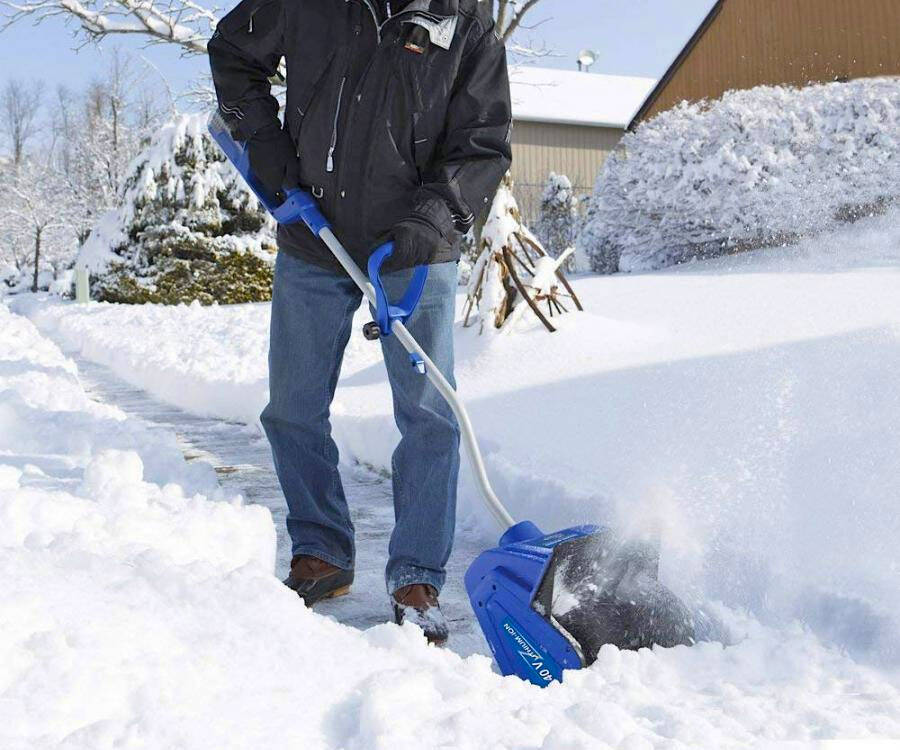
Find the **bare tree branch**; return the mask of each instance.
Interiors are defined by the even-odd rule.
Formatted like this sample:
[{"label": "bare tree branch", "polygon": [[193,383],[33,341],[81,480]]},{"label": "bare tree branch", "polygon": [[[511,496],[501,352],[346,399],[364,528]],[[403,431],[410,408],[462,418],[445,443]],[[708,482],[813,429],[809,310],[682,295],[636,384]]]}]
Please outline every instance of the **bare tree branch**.
[{"label": "bare tree branch", "polygon": [[219,17],[219,9],[205,7],[192,0],[169,0],[162,5],[149,0],[30,0],[23,2],[15,0],[0,0],[0,6],[6,9],[4,29],[28,16],[39,23],[51,17],[60,16],[78,21],[79,32],[86,41],[98,41],[110,35],[143,35],[152,43],[171,43],[179,45],[186,54],[205,54],[207,40]]},{"label": "bare tree branch", "polygon": [[37,117],[41,103],[40,86],[34,85],[29,88],[23,81],[15,80],[9,80],[2,93],[2,110],[0,110],[0,125],[7,136],[12,147],[13,163],[16,167],[21,164],[27,143],[37,132]]},{"label": "bare tree branch", "polygon": [[[59,16],[77,22],[79,35],[84,43],[97,42],[111,35],[136,35],[145,37],[148,43],[165,43],[178,45],[186,55],[206,54],[206,44],[221,15],[220,6],[206,6],[194,0],[0,0],[0,7],[5,9],[5,20],[0,29],[4,29],[27,17],[38,23],[50,18]],[[506,43],[523,25],[523,18],[542,0],[479,0],[485,3],[496,20],[498,34]]]},{"label": "bare tree branch", "polygon": [[520,26],[526,14],[538,4],[541,0],[482,0],[488,3],[489,8],[495,16],[498,33],[504,42],[508,42]]}]

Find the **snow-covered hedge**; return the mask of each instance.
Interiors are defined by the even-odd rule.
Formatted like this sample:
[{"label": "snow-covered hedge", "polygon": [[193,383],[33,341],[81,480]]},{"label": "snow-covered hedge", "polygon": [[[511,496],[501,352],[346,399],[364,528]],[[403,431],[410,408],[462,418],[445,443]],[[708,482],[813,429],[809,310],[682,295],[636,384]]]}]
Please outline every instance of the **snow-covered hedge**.
[{"label": "snow-covered hedge", "polygon": [[205,304],[260,301],[270,298],[275,245],[274,223],[207,133],[204,114],[184,115],[162,128],[132,164],[125,180],[118,208],[102,216],[79,254],[78,263],[86,266],[93,276],[92,296],[97,299],[118,302],[189,303],[196,299]]},{"label": "snow-covered hedge", "polygon": [[623,138],[624,151],[611,155],[598,179],[579,240],[579,250],[590,259],[593,269],[600,272],[629,271],[656,268],[690,259],[785,242],[824,230],[879,208],[900,196],[900,78],[885,77],[796,88],[767,86],[727,93],[718,101],[680,105],[641,125]]}]

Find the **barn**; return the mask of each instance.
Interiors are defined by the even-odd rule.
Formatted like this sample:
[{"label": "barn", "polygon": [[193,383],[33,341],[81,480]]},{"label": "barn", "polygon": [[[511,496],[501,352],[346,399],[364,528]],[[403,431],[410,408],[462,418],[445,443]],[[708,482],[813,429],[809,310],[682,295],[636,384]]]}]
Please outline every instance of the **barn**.
[{"label": "barn", "polygon": [[685,100],[716,99],[729,90],[776,84],[802,85],[877,76],[900,75],[900,0],[718,0],[698,28],[640,107],[630,124],[630,128]]},{"label": "barn", "polygon": [[568,176],[578,194],[590,194],[604,160],[618,144],[627,126],[656,83],[655,79],[601,74],[520,65],[510,67],[510,79],[514,124],[512,135],[513,164],[512,171],[517,199],[527,222],[537,217],[541,193],[551,171]]}]

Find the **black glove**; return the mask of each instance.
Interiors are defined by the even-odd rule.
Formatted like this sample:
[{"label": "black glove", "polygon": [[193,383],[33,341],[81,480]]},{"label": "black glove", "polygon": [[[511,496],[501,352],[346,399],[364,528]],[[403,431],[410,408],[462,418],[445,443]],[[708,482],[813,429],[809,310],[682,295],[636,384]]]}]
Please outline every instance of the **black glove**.
[{"label": "black glove", "polygon": [[294,144],[288,132],[280,127],[276,121],[255,132],[248,144],[250,166],[253,174],[267,193],[280,202],[283,200],[283,191],[285,187],[291,188],[299,185],[299,164]]},{"label": "black glove", "polygon": [[448,244],[441,234],[430,224],[418,219],[412,218],[400,222],[395,225],[392,232],[392,237],[394,244],[394,249],[392,254],[385,264],[387,270],[397,270],[431,263],[438,251],[445,248]]}]

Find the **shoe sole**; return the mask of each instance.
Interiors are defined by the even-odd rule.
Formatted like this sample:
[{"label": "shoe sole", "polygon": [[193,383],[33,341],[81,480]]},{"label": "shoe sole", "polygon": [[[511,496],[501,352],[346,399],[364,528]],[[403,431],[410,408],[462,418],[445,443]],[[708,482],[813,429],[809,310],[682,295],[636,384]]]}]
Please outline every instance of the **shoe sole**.
[{"label": "shoe sole", "polygon": [[327,599],[331,599],[335,598],[349,594],[351,588],[350,584],[335,590],[327,594],[324,598]]},{"label": "shoe sole", "polygon": [[304,600],[307,607],[312,607],[317,603],[331,599],[334,599],[349,594],[351,588],[350,584],[345,586],[340,587],[317,598],[311,602]]},{"label": "shoe sole", "polygon": [[[323,579],[313,580],[293,579],[290,575],[282,582],[289,588],[296,592],[309,608],[319,601],[345,595],[349,593],[354,580],[353,571],[340,571]],[[335,588],[329,588],[331,584]]]}]

